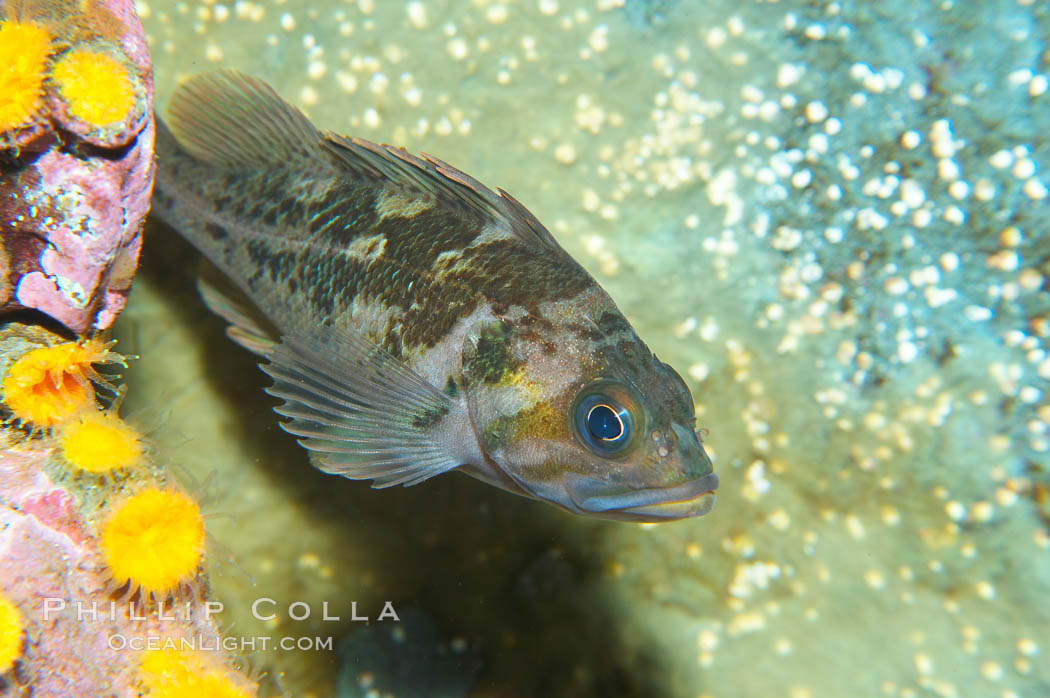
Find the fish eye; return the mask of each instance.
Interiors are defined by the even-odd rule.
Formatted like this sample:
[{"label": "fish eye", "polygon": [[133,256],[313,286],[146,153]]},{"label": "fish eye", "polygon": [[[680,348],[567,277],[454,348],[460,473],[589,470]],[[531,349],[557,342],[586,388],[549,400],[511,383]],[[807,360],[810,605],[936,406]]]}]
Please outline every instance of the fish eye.
[{"label": "fish eye", "polygon": [[602,403],[591,407],[586,418],[588,430],[592,437],[605,441],[614,441],[622,436],[625,430],[624,417],[630,418],[625,411],[616,409],[609,405]]},{"label": "fish eye", "polygon": [[604,391],[588,391],[576,401],[573,420],[576,433],[586,446],[600,455],[608,456],[622,453],[634,440],[634,421],[631,415],[631,411],[618,400]]}]

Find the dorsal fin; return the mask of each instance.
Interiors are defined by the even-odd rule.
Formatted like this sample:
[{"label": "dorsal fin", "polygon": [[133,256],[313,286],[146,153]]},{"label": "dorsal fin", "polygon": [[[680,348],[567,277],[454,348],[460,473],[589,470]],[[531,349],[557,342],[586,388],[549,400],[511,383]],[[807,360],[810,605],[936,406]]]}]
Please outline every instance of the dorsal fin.
[{"label": "dorsal fin", "polygon": [[298,109],[282,100],[266,83],[235,71],[219,71],[193,77],[174,92],[169,105],[169,127],[183,148],[198,159],[221,167],[240,167],[287,162],[291,157],[315,157],[322,148],[335,156],[338,163],[357,175],[436,197],[447,205],[465,207],[503,223],[512,234],[524,243],[550,253],[566,254],[545,227],[515,199],[502,190],[495,192],[465,173],[431,155],[414,156],[404,149],[329,133],[322,135]]},{"label": "dorsal fin", "polygon": [[495,192],[465,173],[435,157],[424,153],[416,156],[399,147],[377,144],[361,138],[348,138],[327,132],[322,144],[342,165],[359,176],[392,183],[399,187],[434,196],[447,205],[464,207],[504,223],[513,235],[526,244],[550,253],[566,254],[547,229],[519,202],[501,189]]},{"label": "dorsal fin", "polygon": [[195,76],[177,88],[171,98],[168,109],[168,124],[180,144],[197,159],[219,166],[245,166],[284,162],[293,156],[316,156],[322,135],[299,110],[284,101],[264,82],[234,71],[220,71]]}]

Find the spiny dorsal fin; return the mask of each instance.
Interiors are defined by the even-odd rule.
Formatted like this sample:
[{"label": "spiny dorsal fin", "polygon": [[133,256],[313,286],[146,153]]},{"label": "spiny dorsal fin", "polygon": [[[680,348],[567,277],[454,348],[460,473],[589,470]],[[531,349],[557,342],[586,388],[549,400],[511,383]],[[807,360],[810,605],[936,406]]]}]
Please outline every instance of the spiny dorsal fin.
[{"label": "spiny dorsal fin", "polygon": [[328,132],[322,144],[345,167],[359,176],[392,183],[396,186],[431,195],[447,204],[464,207],[504,223],[513,235],[525,243],[551,253],[566,254],[547,229],[519,202],[501,189],[495,192],[465,173],[435,157],[425,153],[415,156],[402,148],[378,144],[359,138],[347,138]]},{"label": "spiny dorsal fin", "polygon": [[292,156],[312,156],[318,153],[317,148],[322,136],[306,117],[298,109],[284,101],[266,83],[235,71],[221,71],[195,76],[177,88],[171,98],[168,109],[168,124],[180,144],[197,159],[219,166],[244,166],[285,162]]}]

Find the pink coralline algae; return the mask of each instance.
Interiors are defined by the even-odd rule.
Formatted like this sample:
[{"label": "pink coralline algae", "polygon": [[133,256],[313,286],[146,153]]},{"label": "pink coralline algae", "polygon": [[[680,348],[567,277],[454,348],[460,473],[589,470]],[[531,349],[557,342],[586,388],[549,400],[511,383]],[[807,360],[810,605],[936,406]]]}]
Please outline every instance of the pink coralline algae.
[{"label": "pink coralline algae", "polygon": [[[93,395],[88,404],[56,429],[28,433],[8,422],[0,424],[0,698],[90,696],[209,695],[244,698],[256,695],[254,682],[239,671],[245,661],[235,653],[239,640],[218,633],[223,604],[210,598],[205,563],[203,515],[191,494],[182,491],[167,469],[150,460],[147,448],[134,453],[134,468],[119,462],[119,474],[84,468],[84,452],[113,457],[120,455],[115,442],[90,416],[106,420],[103,426],[122,423],[112,406],[103,414]],[[0,380],[6,387],[22,362],[36,351],[73,345],[49,330],[12,321],[0,325]],[[140,503],[179,499],[197,536],[175,582],[147,588],[140,572],[173,569],[172,560],[185,539],[178,531],[179,520],[152,506],[143,511]],[[157,687],[162,684],[182,692],[162,693]],[[222,692],[205,692],[205,685],[227,689]],[[70,435],[79,433],[78,446],[71,447]],[[128,515],[128,504],[137,502],[139,508]]]},{"label": "pink coralline algae", "polygon": [[[83,334],[109,327],[126,302],[141,246],[141,227],[149,206],[153,173],[152,69],[142,29],[131,0],[99,0],[95,2],[5,2],[0,2],[0,28],[12,57],[1,56],[8,74],[0,76],[0,124],[0,310],[34,309]],[[26,59],[40,45],[39,61]]]},{"label": "pink coralline algae", "polygon": [[97,549],[92,523],[81,516],[74,491],[51,480],[44,472],[53,453],[41,443],[21,450],[0,449],[0,570],[0,594],[23,611],[28,639],[14,674],[0,679],[0,697],[23,695],[17,691],[30,688],[35,696],[139,696],[136,684],[142,653],[129,649],[132,639],[171,638],[178,644],[185,638],[204,646],[220,642],[214,616],[198,595],[162,606],[155,602],[120,599],[111,593],[112,582]]}]

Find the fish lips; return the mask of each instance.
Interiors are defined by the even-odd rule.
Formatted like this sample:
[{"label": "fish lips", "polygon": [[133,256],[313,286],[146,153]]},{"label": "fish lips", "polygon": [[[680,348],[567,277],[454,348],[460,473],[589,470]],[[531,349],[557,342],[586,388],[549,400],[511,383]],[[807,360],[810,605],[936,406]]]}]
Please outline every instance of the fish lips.
[{"label": "fish lips", "polygon": [[607,493],[610,484],[601,480],[570,473],[565,475],[564,484],[576,508],[582,513],[618,520],[640,522],[663,522],[700,516],[710,511],[716,500],[715,492],[719,483],[718,475],[712,472],[679,485]]}]

